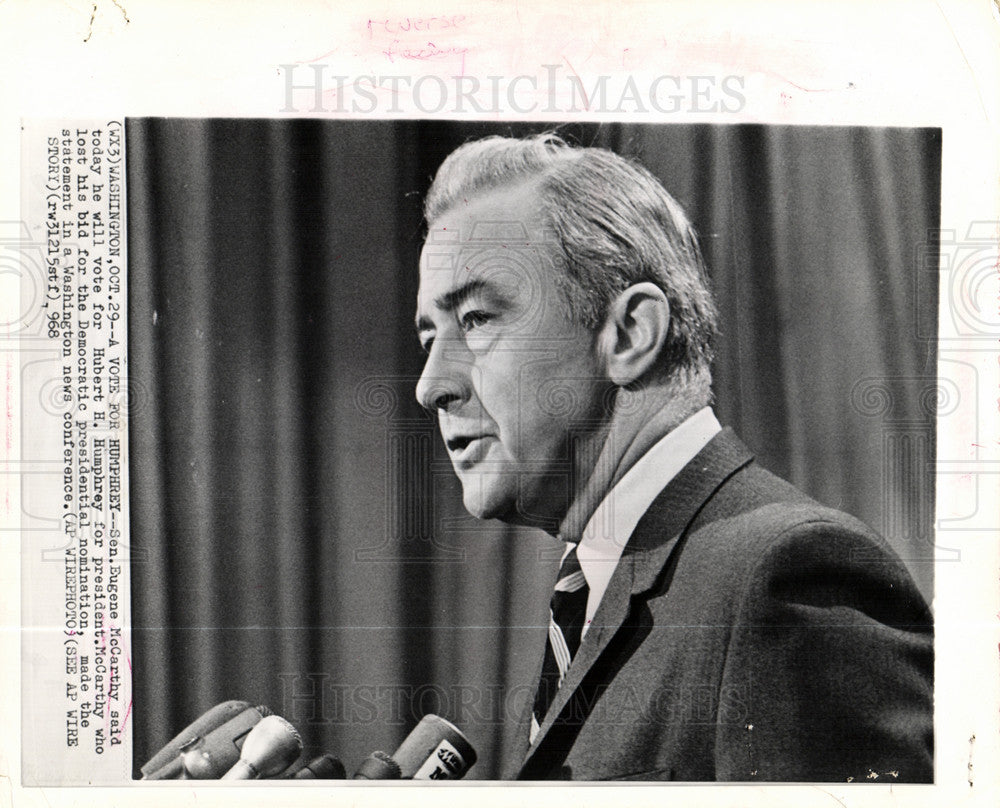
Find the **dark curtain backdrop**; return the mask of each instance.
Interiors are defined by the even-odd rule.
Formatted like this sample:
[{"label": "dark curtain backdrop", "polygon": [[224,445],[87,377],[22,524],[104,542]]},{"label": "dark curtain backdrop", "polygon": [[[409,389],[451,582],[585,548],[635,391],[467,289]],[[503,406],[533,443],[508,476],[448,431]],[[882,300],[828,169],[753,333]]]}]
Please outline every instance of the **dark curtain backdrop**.
[{"label": "dark curtain backdrop", "polygon": [[[459,143],[481,134],[538,132],[546,126],[407,122],[140,120],[127,123],[132,576],[136,766],[210,705],[232,697],[268,704],[300,727],[309,752],[333,751],[352,769],[372,749],[392,750],[426,711],[458,722],[481,754],[471,777],[495,778],[510,745],[515,711],[529,701],[554,567],[551,538],[468,518],[433,421],[414,404],[413,387],[422,363],[412,326],[421,235],[420,201],[440,160]],[[939,215],[940,130],[595,124],[562,127],[564,135],[641,158],[688,210],[699,232],[723,316],[716,366],[717,413],[756,451],[759,461],[823,502],[857,515],[883,533],[907,560],[926,595],[931,596],[937,273],[925,269]]]}]

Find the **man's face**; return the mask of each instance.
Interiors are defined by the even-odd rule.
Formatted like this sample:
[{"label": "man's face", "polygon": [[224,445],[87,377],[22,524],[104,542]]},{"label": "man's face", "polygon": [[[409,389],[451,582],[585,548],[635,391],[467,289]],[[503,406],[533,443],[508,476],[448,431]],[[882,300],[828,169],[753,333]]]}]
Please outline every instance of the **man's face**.
[{"label": "man's face", "polygon": [[417,315],[417,331],[428,356],[416,393],[421,405],[438,413],[440,429],[453,465],[462,483],[465,508],[475,516],[552,527],[563,517],[579,478],[593,461],[602,426],[602,398],[605,388],[592,332],[570,321],[567,303],[555,284],[560,269],[552,263],[558,246],[546,241],[534,188],[529,184],[483,194],[462,203],[432,222],[421,257]]}]

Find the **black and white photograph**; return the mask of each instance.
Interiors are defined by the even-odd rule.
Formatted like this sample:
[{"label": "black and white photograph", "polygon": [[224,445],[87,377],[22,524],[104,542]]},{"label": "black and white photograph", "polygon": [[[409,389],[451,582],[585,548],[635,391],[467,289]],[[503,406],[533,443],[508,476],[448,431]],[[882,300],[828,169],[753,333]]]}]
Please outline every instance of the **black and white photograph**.
[{"label": "black and white photograph", "polygon": [[571,0],[254,4],[148,0],[0,2],[0,148],[0,414],[0,532],[0,804],[54,806],[533,804],[745,806],[994,805],[1000,792],[1000,519],[1000,305],[1000,8],[994,0],[797,3]]},{"label": "black and white photograph", "polygon": [[937,287],[920,256],[938,251],[940,130],[843,127],[569,125],[135,119],[126,123],[129,205],[130,466],[135,766],[145,763],[185,725],[227,698],[265,704],[296,727],[308,759],[331,753],[353,774],[374,750],[394,751],[427,713],[449,720],[477,751],[470,779],[864,782],[874,776],[908,784],[933,780],[933,486]]}]

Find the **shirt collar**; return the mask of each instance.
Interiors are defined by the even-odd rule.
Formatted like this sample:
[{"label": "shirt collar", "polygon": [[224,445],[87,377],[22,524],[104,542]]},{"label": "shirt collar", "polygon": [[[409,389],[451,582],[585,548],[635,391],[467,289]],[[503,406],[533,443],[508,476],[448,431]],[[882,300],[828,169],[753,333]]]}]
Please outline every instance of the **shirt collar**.
[{"label": "shirt collar", "polygon": [[587,615],[588,625],[607,587],[627,542],[639,521],[660,492],[701,450],[722,429],[711,407],[705,407],[688,418],[661,439],[630,468],[599,505],[584,528],[577,550],[577,555],[589,588]]}]

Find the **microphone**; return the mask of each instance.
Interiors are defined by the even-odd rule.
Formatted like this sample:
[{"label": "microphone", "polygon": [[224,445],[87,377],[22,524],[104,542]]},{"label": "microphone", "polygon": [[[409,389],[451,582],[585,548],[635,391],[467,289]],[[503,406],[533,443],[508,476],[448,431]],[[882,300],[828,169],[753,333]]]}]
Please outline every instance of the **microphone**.
[{"label": "microphone", "polygon": [[434,714],[426,714],[396,751],[394,758],[400,767],[402,779],[461,779],[477,760],[476,752],[462,732],[450,722]]},{"label": "microphone", "polygon": [[247,708],[224,724],[183,749],[180,758],[183,773],[181,779],[218,779],[238,761],[242,747],[253,728],[265,718],[271,715],[271,711],[263,706]]},{"label": "microphone", "polygon": [[244,780],[274,777],[280,774],[296,761],[302,749],[302,742],[298,733],[290,723],[280,716],[270,715],[260,720],[247,735],[236,763],[222,776],[221,780]]},{"label": "microphone", "polygon": [[149,760],[140,770],[144,780],[174,779],[182,775],[180,756],[183,748],[200,740],[208,733],[224,724],[232,718],[250,707],[248,701],[230,700],[214,706],[185,728]]},{"label": "microphone", "polygon": [[400,779],[401,775],[400,766],[393,758],[383,751],[375,751],[364,760],[354,775],[353,779],[381,780],[389,780]]},{"label": "microphone", "polygon": [[313,759],[296,772],[291,779],[346,779],[346,771],[342,762],[329,754],[324,754]]},{"label": "microphone", "polygon": [[375,752],[365,759],[354,775],[354,779],[461,779],[477,760],[476,753],[470,742],[453,724],[434,714],[429,714],[424,717],[391,757],[383,752]]}]

